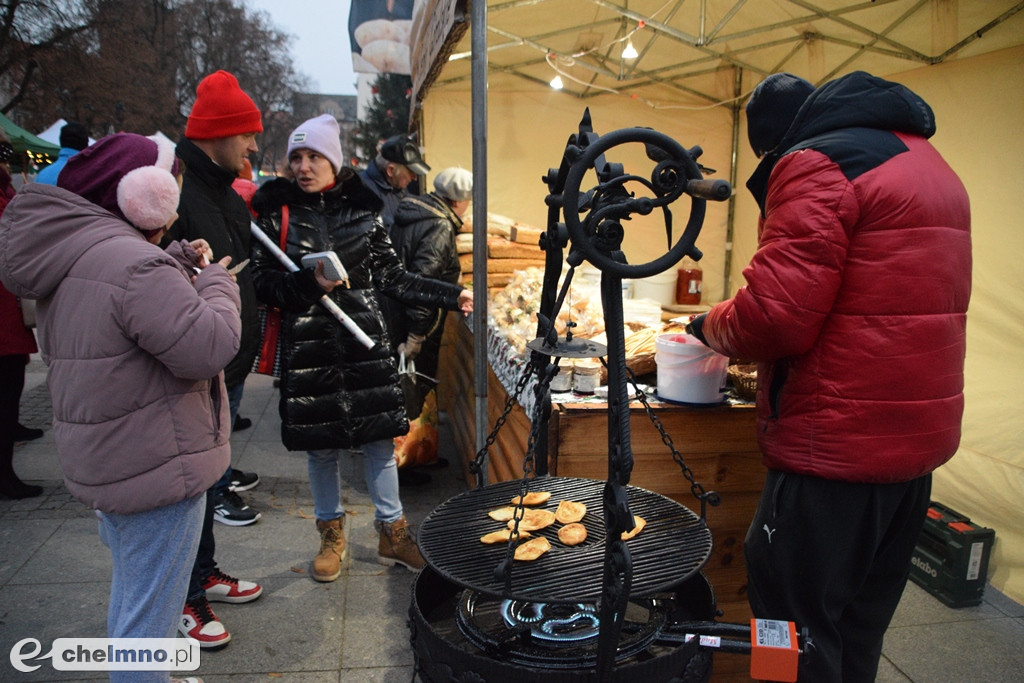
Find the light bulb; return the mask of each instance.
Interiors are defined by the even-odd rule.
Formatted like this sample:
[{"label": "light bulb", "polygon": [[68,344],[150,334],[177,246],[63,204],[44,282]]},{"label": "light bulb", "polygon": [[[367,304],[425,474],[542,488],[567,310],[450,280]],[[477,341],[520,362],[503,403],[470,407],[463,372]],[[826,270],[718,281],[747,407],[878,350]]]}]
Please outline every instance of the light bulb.
[{"label": "light bulb", "polygon": [[563,83],[559,75],[556,75],[550,82],[551,87],[556,90],[561,90],[563,87]]},{"label": "light bulb", "polygon": [[628,39],[626,45],[622,51],[621,56],[624,59],[630,60],[638,57],[638,53],[635,49],[630,39]]}]

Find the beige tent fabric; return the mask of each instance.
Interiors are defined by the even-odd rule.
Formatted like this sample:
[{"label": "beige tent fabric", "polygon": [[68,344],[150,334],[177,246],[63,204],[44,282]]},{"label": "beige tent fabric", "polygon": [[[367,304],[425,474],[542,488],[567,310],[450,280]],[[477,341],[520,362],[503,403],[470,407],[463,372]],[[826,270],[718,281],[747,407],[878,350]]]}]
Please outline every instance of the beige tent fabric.
[{"label": "beige tent fabric", "polygon": [[[907,85],[926,99],[935,111],[938,130],[933,142],[964,181],[972,201],[974,258],[973,291],[969,312],[965,418],[961,450],[934,477],[933,499],[968,515],[975,523],[995,529],[996,539],[988,568],[991,584],[1018,602],[1024,602],[1024,360],[1024,195],[1024,137],[1019,130],[1024,104],[1024,47],[1019,47],[884,77]],[[550,90],[524,84],[521,91],[491,89],[488,104],[488,210],[543,228],[546,223],[545,186],[540,180],[550,167],[558,166],[568,136],[576,131],[585,106],[589,106],[597,133],[633,126],[649,126],[672,137],[685,147],[700,146],[706,151],[700,162],[719,171],[716,177],[728,178],[732,115],[725,107],[704,110],[654,109],[621,97],[598,97],[584,101]],[[447,90],[431,93],[424,103],[425,144],[431,165],[438,169],[453,165],[472,167],[470,93]],[[756,206],[743,185],[757,163],[746,144],[745,119],[741,123],[730,294],[743,284],[742,271],[756,248]],[[698,245],[703,251],[705,302],[719,301],[727,295],[723,283],[727,213],[725,205],[711,205]],[[666,242],[658,222],[658,229],[627,224],[626,252],[634,262],[651,259]],[[684,220],[689,210],[680,207],[677,220]]]},{"label": "beige tent fabric", "polygon": [[968,317],[966,404],[961,449],[951,461],[935,472],[933,498],[971,517],[973,522],[996,529],[996,542],[990,561],[990,583],[1019,602],[1024,602],[1024,395],[1024,265],[1024,137],[1020,130],[1024,105],[1024,46],[907,73],[897,79],[923,96],[935,110],[937,127],[934,143],[965,182],[972,204],[973,285]]},{"label": "beige tent fabric", "polygon": [[[656,109],[612,95],[583,100],[527,85],[524,91],[499,91],[491,88],[488,103],[488,210],[542,229],[546,227],[548,209],[544,202],[548,189],[542,180],[549,168],[558,168],[569,136],[576,133],[585,110],[589,108],[594,131],[602,135],[623,128],[645,125],[669,136],[688,150],[698,145],[705,151],[699,162],[718,171],[714,178],[728,178],[731,120],[720,108],[695,110],[675,109]],[[470,93],[446,90],[432,93],[424,105],[425,146],[428,160],[434,170],[456,165],[472,168]],[[710,203],[698,246],[704,252],[705,296],[712,300],[722,299],[727,207],[726,203]],[[660,212],[626,222],[625,254],[631,263],[644,263],[664,253],[668,247]],[[624,162],[628,171],[649,173],[654,164],[642,156],[641,145],[628,145],[609,152],[608,160]],[[689,215],[689,204],[682,199],[674,211],[675,239],[680,234]]]}]

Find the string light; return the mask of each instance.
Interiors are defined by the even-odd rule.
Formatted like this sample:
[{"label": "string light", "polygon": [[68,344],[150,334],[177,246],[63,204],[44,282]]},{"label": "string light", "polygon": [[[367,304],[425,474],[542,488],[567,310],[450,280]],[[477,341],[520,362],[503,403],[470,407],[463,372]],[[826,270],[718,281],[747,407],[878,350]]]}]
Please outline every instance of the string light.
[{"label": "string light", "polygon": [[[552,89],[561,90],[564,86],[563,77],[590,90],[598,90],[632,99],[656,110],[680,109],[690,111],[701,111],[743,100],[752,92],[753,88],[736,97],[721,100],[705,105],[667,105],[652,101],[636,93],[625,93],[617,89],[596,84],[592,81],[585,81],[575,77],[567,71],[575,65],[576,59],[605,48],[617,42],[627,41],[621,55],[623,59],[634,59],[639,56],[631,42],[632,34],[645,28],[646,24],[644,20],[639,20],[636,27],[624,36],[614,40],[602,47],[595,47],[569,55],[560,54],[550,51],[545,54],[545,59],[548,65],[557,75],[549,82]],[[666,6],[658,10],[659,14]]]}]

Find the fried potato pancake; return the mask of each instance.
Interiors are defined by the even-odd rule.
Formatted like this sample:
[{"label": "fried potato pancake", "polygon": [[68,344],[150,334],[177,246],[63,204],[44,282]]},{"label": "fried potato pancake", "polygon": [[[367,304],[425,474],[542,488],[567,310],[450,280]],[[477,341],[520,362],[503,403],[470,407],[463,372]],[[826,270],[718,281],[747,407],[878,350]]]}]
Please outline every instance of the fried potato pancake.
[{"label": "fried potato pancake", "polygon": [[[486,544],[491,544],[504,543],[509,541],[512,533],[512,529],[502,529],[484,535],[480,539],[480,541]],[[520,538],[525,538],[530,536],[529,532],[521,529],[519,535]]]},{"label": "fried potato pancake", "polygon": [[580,522],[586,513],[587,507],[584,503],[561,500],[555,513],[555,517],[558,522],[565,524]]},{"label": "fried potato pancake", "polygon": [[[532,531],[542,529],[549,526],[555,522],[555,514],[549,510],[539,509],[526,509],[519,524],[519,530]],[[514,519],[510,519],[507,523],[508,528],[512,529],[515,523]]]},{"label": "fried potato pancake", "polygon": [[[523,504],[527,506],[535,506],[540,505],[546,502],[550,499],[552,493],[544,491],[533,491],[526,494],[524,503]],[[511,500],[512,505],[520,505],[520,496],[516,495]]]},{"label": "fried potato pancake", "polygon": [[540,536],[520,544],[514,550],[514,560],[530,561],[535,560],[552,548],[549,542],[545,537]]},{"label": "fried potato pancake", "polygon": [[646,526],[646,522],[641,516],[634,515],[633,520],[635,525],[633,529],[622,533],[621,536],[622,540],[627,540],[636,536]]},{"label": "fried potato pancake", "polygon": [[558,537],[561,542],[568,546],[574,546],[583,542],[587,537],[587,532],[584,525],[578,522],[574,522],[565,525],[558,530]]}]

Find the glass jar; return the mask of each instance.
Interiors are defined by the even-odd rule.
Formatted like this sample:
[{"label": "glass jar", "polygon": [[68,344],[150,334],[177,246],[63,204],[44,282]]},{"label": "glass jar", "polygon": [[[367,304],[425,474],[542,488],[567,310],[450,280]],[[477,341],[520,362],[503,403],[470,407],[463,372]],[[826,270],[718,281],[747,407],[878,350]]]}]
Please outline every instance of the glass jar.
[{"label": "glass jar", "polygon": [[573,369],[571,364],[563,361],[559,365],[558,373],[552,377],[549,387],[551,392],[569,392],[572,386]]},{"label": "glass jar", "polygon": [[702,278],[702,270],[690,258],[685,258],[677,272],[677,278],[675,299],[677,304],[688,305],[700,304],[701,300]]},{"label": "glass jar", "polygon": [[600,382],[600,374],[601,366],[598,361],[590,360],[582,360],[574,362],[573,371],[573,391],[579,394],[589,395],[593,394]]}]

